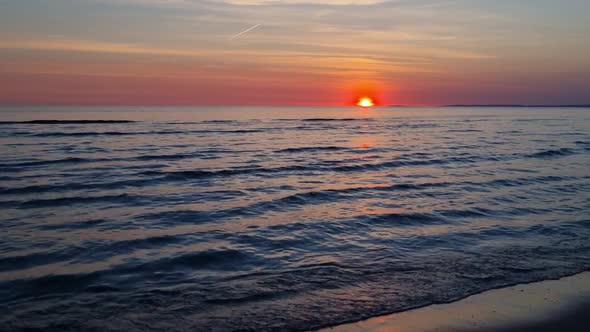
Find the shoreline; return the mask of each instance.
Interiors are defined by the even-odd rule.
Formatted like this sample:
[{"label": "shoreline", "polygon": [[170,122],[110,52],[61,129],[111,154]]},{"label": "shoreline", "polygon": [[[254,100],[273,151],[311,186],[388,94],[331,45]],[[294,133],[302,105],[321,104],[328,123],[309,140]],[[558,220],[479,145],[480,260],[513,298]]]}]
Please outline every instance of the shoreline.
[{"label": "shoreline", "polygon": [[590,311],[590,270],[558,279],[528,283],[489,290],[449,303],[432,305],[344,324],[318,329],[317,332],[354,332],[358,331],[373,332],[450,332],[454,331],[469,332],[484,332],[497,331],[501,332],[524,331],[586,331],[590,325],[590,315],[583,315]]}]

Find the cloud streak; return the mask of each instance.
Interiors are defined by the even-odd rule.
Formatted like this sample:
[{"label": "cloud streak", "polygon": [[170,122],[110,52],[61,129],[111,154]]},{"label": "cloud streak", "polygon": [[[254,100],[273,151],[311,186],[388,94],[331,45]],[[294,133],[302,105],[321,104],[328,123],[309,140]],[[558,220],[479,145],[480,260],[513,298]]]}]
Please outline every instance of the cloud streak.
[{"label": "cloud streak", "polygon": [[218,0],[216,1],[221,2],[238,5],[276,5],[299,4],[322,5],[334,5],[338,6],[357,5],[373,5],[388,2],[385,0],[284,0],[280,1],[274,0]]},{"label": "cloud streak", "polygon": [[253,26],[232,36],[231,35],[230,40],[232,40],[241,36],[263,25],[261,24],[257,24]]},{"label": "cloud streak", "polygon": [[[392,0],[209,0],[209,2],[213,2],[237,5],[291,5],[295,4],[322,5],[347,6],[348,5],[372,5],[394,1]],[[116,4],[146,5],[173,6],[185,5],[186,6],[197,4],[204,1],[202,0],[93,0],[93,1]]]}]

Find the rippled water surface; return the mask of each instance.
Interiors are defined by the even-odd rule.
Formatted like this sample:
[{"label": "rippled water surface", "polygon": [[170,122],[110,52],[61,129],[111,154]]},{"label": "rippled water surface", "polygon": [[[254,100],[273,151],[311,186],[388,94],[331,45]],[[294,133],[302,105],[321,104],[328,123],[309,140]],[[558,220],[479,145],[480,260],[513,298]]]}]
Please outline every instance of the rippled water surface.
[{"label": "rippled water surface", "polygon": [[[26,329],[104,331],[162,331],[303,330],[455,299],[498,286],[558,277],[590,268],[590,109],[408,109],[252,108],[5,108],[0,110],[0,325],[0,330]],[[64,121],[60,120],[127,120],[131,121]]]}]

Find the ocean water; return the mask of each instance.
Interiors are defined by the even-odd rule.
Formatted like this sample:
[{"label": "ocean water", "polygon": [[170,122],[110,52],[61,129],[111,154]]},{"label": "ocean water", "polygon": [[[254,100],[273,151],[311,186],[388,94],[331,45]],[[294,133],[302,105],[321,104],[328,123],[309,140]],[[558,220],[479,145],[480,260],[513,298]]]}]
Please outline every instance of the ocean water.
[{"label": "ocean water", "polygon": [[366,110],[354,108],[21,108],[0,108],[0,288],[0,330],[89,331],[296,331],[316,328],[435,303],[448,302],[495,287],[564,276],[590,268],[590,109],[498,108],[385,108]]}]

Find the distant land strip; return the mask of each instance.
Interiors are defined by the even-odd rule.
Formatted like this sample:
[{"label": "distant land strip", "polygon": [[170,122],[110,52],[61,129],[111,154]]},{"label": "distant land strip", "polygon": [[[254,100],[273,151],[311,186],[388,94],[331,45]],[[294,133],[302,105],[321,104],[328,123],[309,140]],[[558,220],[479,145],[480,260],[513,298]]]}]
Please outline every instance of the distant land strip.
[{"label": "distant land strip", "polygon": [[495,107],[518,108],[550,108],[548,107],[555,108],[590,108],[590,104],[580,104],[566,105],[568,104],[560,105],[536,105],[514,104],[457,104],[453,105],[445,105],[441,107]]}]

